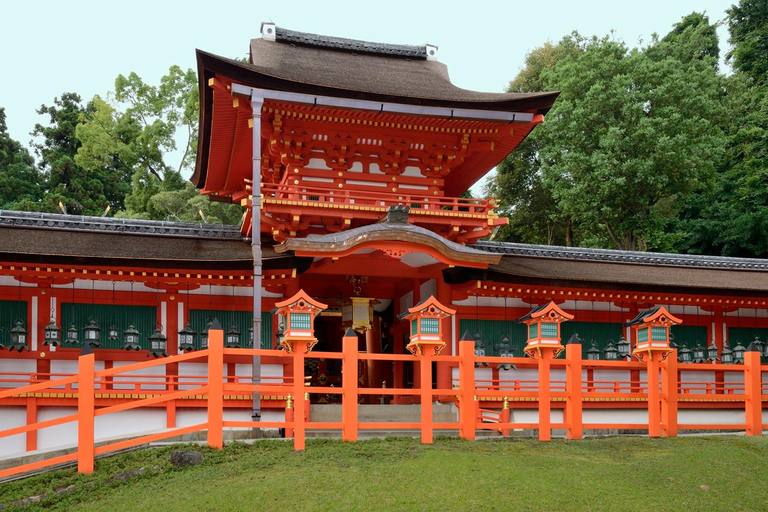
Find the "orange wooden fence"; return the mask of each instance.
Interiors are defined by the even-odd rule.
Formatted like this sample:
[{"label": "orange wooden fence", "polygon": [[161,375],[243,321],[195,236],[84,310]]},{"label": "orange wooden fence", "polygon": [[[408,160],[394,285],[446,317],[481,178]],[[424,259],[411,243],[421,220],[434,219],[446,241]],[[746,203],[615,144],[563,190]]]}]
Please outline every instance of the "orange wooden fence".
[{"label": "orange wooden fence", "polygon": [[[343,352],[288,352],[277,350],[223,348],[223,331],[211,329],[208,350],[96,371],[93,353],[80,356],[78,374],[0,391],[0,399],[48,390],[67,389],[77,395],[77,413],[0,431],[0,439],[19,434],[36,435],[38,430],[77,421],[77,452],[0,471],[0,478],[77,460],[79,472],[88,473],[94,471],[94,456],[206,429],[209,447],[223,447],[223,431],[228,428],[282,428],[293,438],[295,450],[304,450],[306,429],[339,429],[343,440],[356,442],[360,429],[419,429],[423,443],[432,443],[434,429],[457,429],[462,438],[474,440],[477,429],[493,429],[506,435],[513,429],[538,429],[541,441],[550,439],[552,429],[564,429],[568,439],[581,439],[584,429],[645,429],[650,436],[676,436],[679,429],[744,429],[748,435],[762,435],[762,403],[768,399],[768,387],[761,377],[768,367],[761,364],[758,352],[746,352],[744,365],[698,364],[678,365],[674,350],[664,362],[582,361],[581,345],[567,345],[564,359],[547,360],[522,358],[476,357],[472,341],[460,341],[458,355],[416,356],[408,354],[359,354],[357,336],[343,337]],[[194,395],[207,397],[207,421],[137,438],[95,446],[94,418],[112,413],[161,404]],[[194,361],[207,362],[208,376],[180,390],[173,386],[145,398],[99,408],[95,404],[96,393],[101,386],[124,374],[167,364]],[[224,397],[230,393],[276,393],[287,397],[284,421],[266,422],[224,420]],[[251,384],[242,378],[234,379],[223,376],[225,356],[273,356],[292,363],[293,376],[280,383]],[[418,388],[367,388],[359,386],[357,375],[358,361],[417,362],[419,379]],[[422,417],[419,422],[359,422],[358,404],[362,396],[419,397]],[[583,404],[593,402],[645,402],[649,421],[641,423],[584,423]],[[745,423],[678,424],[678,404],[695,401],[706,406],[726,406],[745,411]],[[342,387],[305,387],[304,362],[307,358],[337,359],[342,362]],[[314,422],[309,416],[310,394],[342,394],[342,416],[340,422]],[[536,368],[538,379],[476,379],[476,367],[479,363],[489,367],[509,363]],[[743,374],[743,382],[719,381],[713,383],[682,380],[681,375],[701,371]],[[457,368],[458,377],[450,388],[433,388],[432,361]],[[432,409],[434,400],[449,401],[458,405],[458,419],[454,422],[433,422]],[[510,407],[536,401],[538,421],[528,423],[511,421]],[[639,374],[628,381],[585,379],[592,371],[627,370]],[[563,408],[563,421],[551,422],[551,410],[554,403]],[[565,381],[548,379],[549,369],[565,372]],[[645,379],[639,379],[640,370],[646,372]],[[495,402],[501,409],[489,407]]]}]

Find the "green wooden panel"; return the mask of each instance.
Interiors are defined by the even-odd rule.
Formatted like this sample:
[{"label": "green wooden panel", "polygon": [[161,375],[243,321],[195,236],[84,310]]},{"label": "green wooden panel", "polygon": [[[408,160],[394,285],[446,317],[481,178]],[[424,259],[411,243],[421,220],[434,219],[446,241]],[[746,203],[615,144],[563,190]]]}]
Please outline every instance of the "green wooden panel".
[{"label": "green wooden panel", "polygon": [[[190,312],[190,318],[192,327],[198,334],[196,338],[196,349],[200,349],[200,334],[206,327],[208,321],[217,318],[222,326],[225,333],[229,330],[232,322],[234,321],[236,325],[236,329],[241,333],[241,347],[246,348],[251,348],[248,334],[253,324],[253,319],[251,311],[203,310],[198,310],[192,309]],[[272,313],[268,312],[262,312],[262,341],[261,348],[268,349],[273,348]]]},{"label": "green wooden panel", "polygon": [[416,335],[418,331],[417,320],[415,319],[414,318],[411,322],[411,336],[415,336]]},{"label": "green wooden panel", "polygon": [[538,336],[538,324],[533,323],[528,326],[528,338],[530,339],[539,337]]},{"label": "green wooden panel", "polygon": [[542,338],[556,338],[558,333],[557,324],[549,323],[541,323],[541,334]]},{"label": "green wooden panel", "polygon": [[290,313],[290,325],[292,330],[303,330],[308,331],[312,329],[311,318],[310,313]]},{"label": "green wooden panel", "polygon": [[681,347],[685,344],[689,348],[695,348],[697,341],[703,346],[707,346],[707,326],[677,325],[670,328],[671,341]]},{"label": "green wooden panel", "polygon": [[667,331],[665,327],[657,326],[651,326],[651,333],[652,341],[667,341]]},{"label": "green wooden panel", "polygon": [[[604,356],[603,350],[607,347],[609,340],[616,344],[621,336],[625,331],[620,323],[566,321],[561,324],[561,343],[565,344],[576,332],[582,340],[582,357],[586,359],[588,350],[590,349],[592,340],[596,341],[596,346],[601,352],[601,360]],[[564,351],[562,352],[560,357],[564,357]]]},{"label": "green wooden panel", "polygon": [[642,328],[637,330],[637,341],[640,343],[644,343],[649,341],[648,338],[648,333],[649,329],[647,328]]},{"label": "green wooden panel", "polygon": [[[24,326],[29,332],[30,328],[27,319],[27,301],[0,301],[0,329],[3,329],[0,333],[0,343],[7,346],[10,342],[10,331],[15,325],[16,320],[19,319],[24,322]],[[31,337],[27,339],[32,340]]]},{"label": "green wooden panel", "polygon": [[761,329],[741,327],[728,327],[728,339],[730,347],[733,348],[739,340],[744,347],[747,347],[754,340],[755,336],[758,336],[761,342],[765,343],[768,339],[768,329],[763,328]]},{"label": "green wooden panel", "polygon": [[482,340],[489,342],[485,349],[486,356],[494,356],[498,355],[495,345],[505,336],[509,339],[510,348],[514,350],[514,355],[519,357],[524,355],[523,350],[527,342],[527,326],[524,324],[518,324],[512,321],[506,322],[502,321],[490,320],[459,319],[459,339],[467,330],[472,337],[476,331],[480,331]]},{"label": "green wooden panel", "polygon": [[[79,338],[81,345],[84,338],[84,327],[88,325],[91,316],[101,328],[100,337],[101,345],[97,348],[121,349],[123,345],[122,333],[131,322],[141,334],[140,339],[140,345],[143,350],[148,350],[149,344],[147,337],[154,333],[157,323],[157,308],[153,306],[134,306],[126,305],[82,304],[62,303],[61,310],[61,325],[62,339],[66,337],[67,328],[74,322],[79,331]],[[114,323],[120,333],[119,341],[112,342],[108,341],[108,328]],[[168,333],[170,338],[174,333]]]}]

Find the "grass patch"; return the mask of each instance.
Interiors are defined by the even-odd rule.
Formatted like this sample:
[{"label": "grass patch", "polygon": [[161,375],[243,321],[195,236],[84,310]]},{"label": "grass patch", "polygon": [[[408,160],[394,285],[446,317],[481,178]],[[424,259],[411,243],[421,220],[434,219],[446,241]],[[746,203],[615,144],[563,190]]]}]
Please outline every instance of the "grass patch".
[{"label": "grass patch", "polygon": [[[762,480],[768,472],[768,438],[725,436],[663,439],[633,438],[610,438],[542,443],[531,439],[509,439],[472,442],[439,437],[433,445],[421,445],[419,440],[397,438],[346,443],[336,440],[308,439],[305,452],[294,452],[291,442],[262,440],[251,445],[233,443],[220,452],[199,447],[206,459],[200,466],[178,469],[171,466],[168,454],[179,446],[136,451],[97,461],[94,475],[79,475],[73,470],[58,471],[0,485],[0,504],[46,493],[50,495],[38,505],[51,510],[218,510],[702,510],[768,510],[768,488]],[[144,473],[127,480],[112,480],[116,474],[144,467]],[[50,493],[75,484],[75,491],[61,496]]]}]

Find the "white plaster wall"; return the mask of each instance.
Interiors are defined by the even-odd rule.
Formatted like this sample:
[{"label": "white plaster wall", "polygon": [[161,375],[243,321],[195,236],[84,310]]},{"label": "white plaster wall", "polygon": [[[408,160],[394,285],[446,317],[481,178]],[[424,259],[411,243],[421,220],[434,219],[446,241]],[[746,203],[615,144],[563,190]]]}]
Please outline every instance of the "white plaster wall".
[{"label": "white plaster wall", "polygon": [[165,429],[167,424],[166,408],[140,408],[138,409],[118,412],[96,417],[94,423],[96,441],[104,440],[117,437],[135,435],[141,433]]},{"label": "white plaster wall", "polygon": [[476,387],[481,388],[491,387],[494,384],[490,381],[493,379],[493,372],[491,368],[479,367],[475,369],[474,375]]},{"label": "white plaster wall", "polygon": [[728,383],[737,384],[740,389],[734,389],[731,393],[739,395],[744,395],[743,385],[744,381],[744,377],[743,372],[724,372],[724,381],[726,384],[726,390],[730,389],[729,388]]},{"label": "white plaster wall", "polygon": [[515,423],[534,423],[538,422],[538,409],[516,409],[515,410],[513,406],[510,410],[510,422]]},{"label": "white plaster wall", "polygon": [[[141,390],[156,390],[165,389],[165,383],[166,365],[153,366],[155,367],[146,368],[136,371],[125,372],[114,376],[114,389],[118,390],[135,389],[133,384],[120,384],[120,382],[133,381],[140,381],[150,383],[141,385]],[[133,362],[115,362],[114,367],[116,368],[133,364]],[[152,384],[149,382],[159,382],[157,384]]]},{"label": "white plaster wall", "polygon": [[[262,384],[274,384],[281,383],[281,379],[270,378],[275,377],[283,378],[283,365],[267,364],[263,364],[261,368]],[[252,364],[237,364],[235,368],[235,375],[241,377],[252,377]]]},{"label": "white plaster wall", "polygon": [[176,427],[185,427],[207,422],[207,409],[199,408],[192,409],[188,408],[183,409],[177,409],[176,418]]},{"label": "white plaster wall", "polygon": [[[77,445],[77,421],[73,421],[63,424],[38,430],[38,449],[47,449],[56,447],[73,446]],[[38,411],[38,421],[41,422],[77,413],[77,407],[41,407]]]},{"label": "white plaster wall", "polygon": [[599,382],[600,384],[596,384],[595,392],[613,392],[612,382],[619,382],[623,383],[622,392],[631,392],[628,384],[631,379],[631,373],[627,370],[594,370],[593,375],[593,380]]},{"label": "white plaster wall", "polygon": [[678,423],[683,424],[742,424],[746,422],[745,410],[703,409],[680,409],[678,412]]},{"label": "white plaster wall", "polygon": [[200,382],[204,383],[207,382],[207,364],[201,363],[179,363],[178,368],[178,373],[180,377],[185,376],[191,377],[187,379],[180,379],[179,390],[186,390],[201,386]]},{"label": "white plaster wall", "polygon": [[[695,384],[690,384],[696,388],[703,388],[701,389],[691,389],[688,391],[692,394],[706,394],[706,388],[704,383],[713,383],[715,380],[715,376],[714,371],[682,371],[680,374],[680,378],[681,384],[688,383],[697,383]],[[684,384],[682,387],[685,388]]]},{"label": "white plaster wall", "polygon": [[[21,426],[26,424],[26,407],[2,407],[0,415],[0,430],[5,430]],[[0,438],[0,457],[4,457],[10,455],[24,452],[26,448],[26,438],[25,434],[19,434],[10,437]]]},{"label": "white plaster wall", "polygon": [[590,428],[589,424],[601,423],[632,424],[636,423],[640,424],[648,422],[648,415],[646,409],[584,409],[582,417],[584,428]]},{"label": "white plaster wall", "polygon": [[566,370],[558,368],[559,369],[551,369],[550,374],[550,385],[552,386],[554,382],[555,390],[558,392],[565,390]]},{"label": "white plaster wall", "polygon": [[[24,378],[26,376],[10,375],[17,373],[36,373],[36,362],[33,360],[22,360],[7,358],[4,357],[0,359],[0,379],[12,379],[16,380]],[[23,383],[7,382],[0,382],[0,387],[9,388],[19,387],[28,384],[28,381]]]}]

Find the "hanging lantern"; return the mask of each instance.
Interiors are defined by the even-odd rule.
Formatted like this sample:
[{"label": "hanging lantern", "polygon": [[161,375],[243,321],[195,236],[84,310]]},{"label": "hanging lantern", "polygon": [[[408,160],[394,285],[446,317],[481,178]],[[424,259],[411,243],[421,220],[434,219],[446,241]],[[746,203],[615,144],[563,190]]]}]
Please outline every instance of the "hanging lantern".
[{"label": "hanging lantern", "polygon": [[[503,357],[510,358],[514,357],[514,349],[510,349],[509,340],[506,334],[497,345],[496,343],[495,348],[497,352],[499,357]],[[503,369],[507,371],[511,369],[516,369],[515,365],[510,363],[501,363],[497,366],[497,370]]]},{"label": "hanging lantern", "polygon": [[768,358],[768,340],[762,344],[763,350],[762,356],[765,358]]},{"label": "hanging lantern", "polygon": [[721,353],[720,359],[721,358],[721,363],[730,365],[735,363],[733,351],[730,349],[727,341],[724,341],[724,347]]},{"label": "hanging lantern", "polygon": [[698,339],[696,345],[693,350],[693,363],[704,363],[707,361],[705,348],[699,343]]},{"label": "hanging lantern", "polygon": [[100,335],[101,329],[94,318],[95,317],[89,317],[89,323],[84,329],[84,334],[85,342],[89,344],[92,347],[96,347],[100,346]]},{"label": "hanging lantern", "polygon": [[718,354],[718,349],[713,339],[710,345],[707,349],[707,360],[713,363],[714,363],[719,359]]},{"label": "hanging lantern", "polygon": [[209,331],[213,324],[212,320],[209,317],[206,327],[201,334],[201,341],[200,345],[202,350],[208,349],[209,343]]},{"label": "hanging lantern", "polygon": [[10,339],[9,350],[12,351],[16,350],[20,353],[24,350],[30,351],[27,345],[27,331],[24,327],[22,320],[17,319],[14,327],[10,331]]},{"label": "hanging lantern", "polygon": [[136,330],[135,326],[131,323],[126,330],[123,331],[123,350],[135,350],[137,351],[141,349],[140,343],[139,342],[141,334],[140,332]]},{"label": "hanging lantern", "polygon": [[763,354],[763,348],[764,350],[763,344],[757,335],[756,334],[752,343],[754,344],[761,356],[762,358]]},{"label": "hanging lantern", "polygon": [[605,360],[610,361],[614,361],[618,359],[618,350],[612,340],[609,340],[608,344],[604,350]]},{"label": "hanging lantern", "polygon": [[161,327],[156,327],[155,331],[152,335],[148,337],[149,345],[149,350],[147,357],[151,355],[156,358],[161,357],[169,357],[166,351],[167,345],[167,337],[161,333]]},{"label": "hanging lantern", "polygon": [[[252,323],[251,326],[248,331],[248,345],[252,348],[257,348],[255,347],[254,346],[254,329]],[[257,347],[260,348],[262,347]]]},{"label": "hanging lantern", "polygon": [[69,344],[79,344],[79,332],[77,328],[75,323],[73,321],[67,331],[67,337],[64,341],[64,343]]},{"label": "hanging lantern", "polygon": [[[485,348],[489,343],[481,339],[481,333],[477,330],[474,336],[474,353],[476,357],[485,357]],[[482,362],[484,363],[475,363],[475,367],[482,366],[487,367],[489,363]]]},{"label": "hanging lantern", "polygon": [[56,324],[55,313],[52,307],[51,316],[49,324],[44,328],[44,333],[45,339],[43,343],[44,345],[57,346],[60,342],[60,328]]},{"label": "hanging lantern", "polygon": [[278,329],[275,334],[276,342],[276,347],[280,350],[284,349],[283,343],[284,337],[284,321],[282,315],[278,315]]},{"label": "hanging lantern", "polygon": [[188,322],[184,329],[178,332],[179,336],[179,351],[193,351],[195,348],[194,344],[197,333],[191,326],[192,325]]},{"label": "hanging lantern", "polygon": [[744,353],[746,349],[737,339],[737,343],[733,350],[734,363],[739,364],[744,364]]},{"label": "hanging lantern", "polygon": [[600,360],[600,351],[597,347],[597,342],[593,339],[591,342],[591,346],[589,350],[588,348],[587,355],[587,360]]},{"label": "hanging lantern", "polygon": [[119,341],[120,335],[119,331],[113,321],[108,330],[108,340],[110,343],[110,347],[114,348]]},{"label": "hanging lantern", "polygon": [[627,358],[631,357],[631,345],[629,341],[622,335],[617,343],[618,355],[619,359],[623,360],[627,360]]},{"label": "hanging lantern", "polygon": [[240,348],[240,337],[241,333],[237,330],[237,326],[235,322],[231,322],[229,331],[225,335],[225,348]]},{"label": "hanging lantern", "polygon": [[691,351],[684,342],[682,347],[678,353],[678,362],[683,363],[692,363],[692,358]]}]

